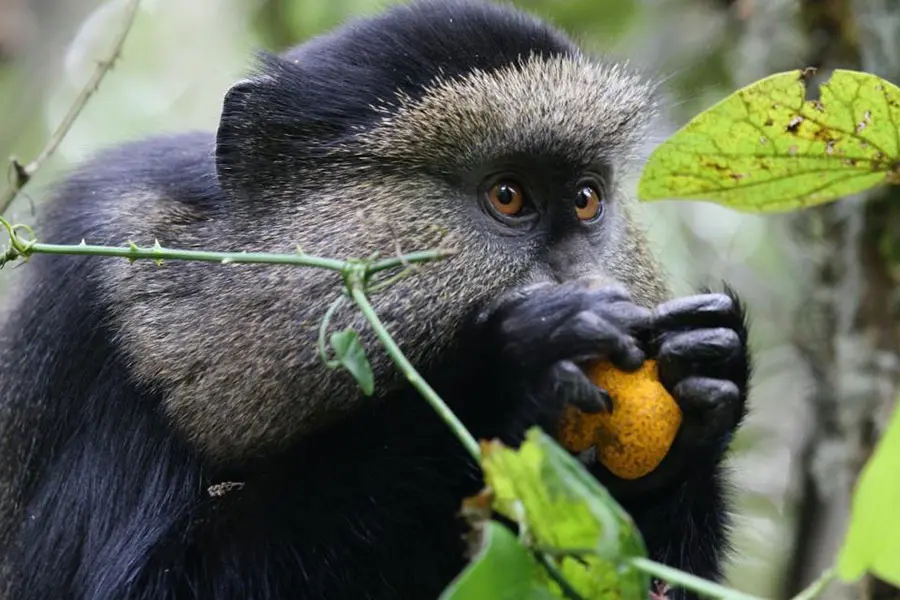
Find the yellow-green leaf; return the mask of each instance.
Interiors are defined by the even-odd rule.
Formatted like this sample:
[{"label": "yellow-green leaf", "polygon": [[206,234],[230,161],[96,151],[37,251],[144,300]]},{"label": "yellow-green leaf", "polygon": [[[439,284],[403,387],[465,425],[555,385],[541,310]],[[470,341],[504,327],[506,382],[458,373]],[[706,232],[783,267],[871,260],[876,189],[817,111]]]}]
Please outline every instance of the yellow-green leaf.
[{"label": "yellow-green leaf", "polygon": [[900,410],[895,409],[890,424],[878,444],[875,451],[862,471],[854,494],[851,518],[847,535],[839,554],[837,569],[839,577],[847,581],[855,581],[868,572],[893,585],[900,586],[900,517],[897,510],[900,504]]},{"label": "yellow-green leaf", "polygon": [[509,529],[495,521],[488,520],[483,523],[479,550],[464,570],[443,592],[438,600],[553,600],[554,597],[546,586],[546,576],[531,554],[517,539]]},{"label": "yellow-green leaf", "polygon": [[[645,575],[628,565],[624,558],[645,555],[644,545],[636,528],[630,518],[587,470],[540,429],[534,428],[528,432],[526,440],[517,451],[496,442],[484,444],[482,464],[486,481],[494,495],[493,507],[496,511],[517,523],[525,539],[533,546],[557,556],[557,568],[577,592],[586,598],[602,598],[645,599],[649,589],[649,580]],[[549,585],[558,595],[562,592],[554,582]]]},{"label": "yellow-green leaf", "polygon": [[693,119],[652,153],[638,186],[638,196],[645,201],[674,198],[707,200],[747,212],[773,212],[786,211],[828,202],[881,184],[900,182],[900,88],[872,74],[836,69],[829,80],[820,86],[817,100],[806,100],[807,73],[797,70],[770,76],[741,89]]}]

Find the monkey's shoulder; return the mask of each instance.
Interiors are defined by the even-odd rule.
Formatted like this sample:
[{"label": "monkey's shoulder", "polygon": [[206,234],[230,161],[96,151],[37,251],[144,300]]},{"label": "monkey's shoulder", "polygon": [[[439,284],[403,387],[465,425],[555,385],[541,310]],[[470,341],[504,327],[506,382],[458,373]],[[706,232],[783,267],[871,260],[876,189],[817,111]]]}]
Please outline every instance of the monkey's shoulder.
[{"label": "monkey's shoulder", "polygon": [[146,243],[146,236],[172,227],[185,226],[215,219],[224,208],[224,199],[216,174],[214,158],[214,134],[207,132],[187,132],[179,134],[156,136],[120,144],[103,149],[81,164],[55,187],[46,209],[40,217],[38,234],[42,240],[57,243],[78,243],[83,239],[88,243],[118,245],[135,236],[143,238],[138,243]]}]

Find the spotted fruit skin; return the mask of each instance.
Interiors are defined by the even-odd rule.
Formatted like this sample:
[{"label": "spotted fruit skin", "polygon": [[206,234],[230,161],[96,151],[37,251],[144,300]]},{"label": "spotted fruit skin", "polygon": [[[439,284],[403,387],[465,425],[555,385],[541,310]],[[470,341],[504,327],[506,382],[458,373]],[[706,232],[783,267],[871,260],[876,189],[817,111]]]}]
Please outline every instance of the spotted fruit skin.
[{"label": "spotted fruit skin", "polygon": [[593,446],[599,461],[611,472],[621,478],[631,480],[647,475],[657,467],[667,454],[681,425],[683,415],[677,403],[659,381],[656,360],[647,360],[638,371],[627,373],[616,368],[607,362],[595,363],[585,370],[594,383],[608,392],[613,402],[612,413],[585,414],[569,404],[564,409],[557,434],[562,445],[572,452],[581,452]]}]

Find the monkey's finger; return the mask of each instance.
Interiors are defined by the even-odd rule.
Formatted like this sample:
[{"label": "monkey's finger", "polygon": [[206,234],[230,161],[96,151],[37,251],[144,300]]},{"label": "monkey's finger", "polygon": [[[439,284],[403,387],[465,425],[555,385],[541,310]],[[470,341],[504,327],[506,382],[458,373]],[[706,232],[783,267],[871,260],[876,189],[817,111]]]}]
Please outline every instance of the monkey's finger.
[{"label": "monkey's finger", "polygon": [[598,294],[591,293],[587,298],[588,304],[583,309],[592,311],[625,329],[630,329],[634,328],[645,329],[651,326],[654,320],[653,312],[648,308],[635,304],[628,299],[612,298]]},{"label": "monkey's finger", "polygon": [[[539,338],[544,338],[561,322],[574,316],[586,303],[581,300],[583,293],[572,288],[567,294],[561,285],[535,284],[506,295],[489,318],[500,325],[500,333],[504,338],[521,340],[523,335],[530,335]],[[543,332],[539,326],[543,326]]]},{"label": "monkey's finger", "polygon": [[651,309],[628,302],[616,302],[609,304],[596,306],[596,310],[601,317],[621,328],[642,343],[646,342],[650,337],[653,331],[653,315]]},{"label": "monkey's finger", "polygon": [[564,405],[569,403],[585,413],[592,414],[611,411],[613,406],[611,397],[606,390],[600,388],[592,382],[581,368],[572,361],[564,360],[554,365],[550,371],[551,393]]},{"label": "monkey's finger", "polygon": [[589,280],[579,279],[556,284],[542,283],[529,285],[507,294],[505,303],[507,307],[518,310],[537,311],[547,315],[569,311],[585,310],[598,305],[609,305],[615,303],[622,303],[634,306],[628,291],[623,285],[607,285],[597,288],[591,288]]},{"label": "monkey's finger", "polygon": [[637,341],[617,326],[592,312],[582,311],[556,328],[547,340],[544,351],[547,359],[554,363],[564,359],[581,358],[606,358],[619,368],[628,371],[633,371],[640,367],[645,359],[645,354],[638,346]]},{"label": "monkey's finger", "polygon": [[517,314],[524,313],[522,321],[530,320],[527,314],[534,313],[538,310],[551,311],[552,307],[547,303],[546,299],[552,297],[557,286],[549,282],[539,282],[505,291],[486,305],[476,318],[476,323],[482,326],[491,323],[502,323]]},{"label": "monkey's finger", "polygon": [[691,296],[672,300],[660,305],[653,310],[653,325],[655,330],[662,335],[670,331],[698,328],[725,327],[737,330],[742,327],[742,315],[739,303],[732,295],[721,293],[712,293]]},{"label": "monkey's finger", "polygon": [[[599,288],[592,288],[583,280],[575,280],[556,285],[548,285],[538,284],[525,288],[524,296],[516,296],[520,308],[541,313],[547,315],[561,314],[571,311],[589,310],[599,306],[619,305],[640,308],[633,304],[627,289],[619,285],[610,285]],[[647,313],[645,318],[651,318],[649,309],[644,309]]]},{"label": "monkey's finger", "polygon": [[671,390],[682,380],[692,376],[701,376],[737,380],[741,363],[745,354],[743,342],[734,330],[723,328],[691,330],[671,335],[663,343],[658,352],[657,359],[660,380],[664,386]]},{"label": "monkey's finger", "polygon": [[608,302],[626,302],[631,303],[633,300],[630,292],[625,286],[617,282],[607,283],[598,286],[596,282],[590,279],[577,280],[577,284],[579,288],[585,290],[591,297]]},{"label": "monkey's finger", "polygon": [[557,284],[544,282],[529,285],[506,292],[488,306],[477,318],[481,325],[492,323],[501,325],[505,331],[500,332],[506,337],[521,330],[524,326],[533,329],[532,324],[539,321],[547,326],[547,332],[556,327],[557,323],[570,318],[581,310],[592,310],[601,314],[604,307],[610,307],[608,318],[627,329],[639,322],[644,328],[651,317],[650,310],[632,304],[626,288],[619,286],[606,286],[592,290],[586,280],[575,280]]},{"label": "monkey's finger", "polygon": [[737,422],[742,400],[741,392],[736,384],[731,381],[701,377],[691,377],[678,383],[673,390],[673,396],[683,410],[685,417],[680,436],[684,442],[691,445],[708,443],[731,432]]},{"label": "monkey's finger", "polygon": [[562,360],[545,369],[539,376],[537,388],[531,396],[537,401],[533,403],[534,419],[530,421],[527,414],[518,420],[524,430],[531,423],[537,422],[546,431],[555,431],[560,424],[563,412],[567,405],[572,405],[582,412],[592,414],[612,410],[612,400],[607,392],[601,389],[591,382],[583,371],[572,360]]}]

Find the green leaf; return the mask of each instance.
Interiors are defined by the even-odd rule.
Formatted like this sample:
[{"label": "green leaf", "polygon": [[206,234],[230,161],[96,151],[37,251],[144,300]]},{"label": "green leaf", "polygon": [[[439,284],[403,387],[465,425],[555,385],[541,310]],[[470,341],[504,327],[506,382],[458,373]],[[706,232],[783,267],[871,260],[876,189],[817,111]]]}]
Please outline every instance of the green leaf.
[{"label": "green leaf", "polygon": [[840,578],[846,581],[855,581],[868,572],[895,586],[900,586],[900,519],[897,509],[900,504],[900,478],[897,473],[900,462],[900,410],[895,408],[890,424],[861,473],[854,495],[849,528],[838,558],[837,572]]},{"label": "green leaf", "polygon": [[696,117],[655,150],[645,167],[638,188],[638,196],[645,201],[672,198],[706,200],[749,212],[780,212],[825,203],[881,184],[900,182],[900,88],[872,74],[837,69],[821,87],[819,100],[806,100],[807,74],[799,70],[773,75],[741,89]]},{"label": "green leaf", "polygon": [[553,600],[554,596],[546,586],[543,572],[529,551],[521,544],[510,530],[496,521],[488,520],[482,524],[480,549],[469,564],[457,578],[444,591],[438,600]]},{"label": "green leaf", "polygon": [[[517,523],[525,539],[534,547],[557,557],[557,567],[575,590],[585,598],[646,598],[649,588],[648,577],[630,566],[625,559],[632,556],[646,556],[644,545],[633,522],[609,494],[581,464],[540,429],[534,428],[528,432],[525,441],[517,451],[496,442],[484,444],[482,464],[486,481],[494,496],[493,506],[496,511]],[[550,583],[551,589],[561,595],[558,584]]]},{"label": "green leaf", "polygon": [[349,328],[343,331],[334,333],[330,338],[331,344],[335,351],[336,358],[340,364],[350,372],[359,384],[366,395],[371,395],[374,391],[374,377],[371,367],[357,333]]}]

